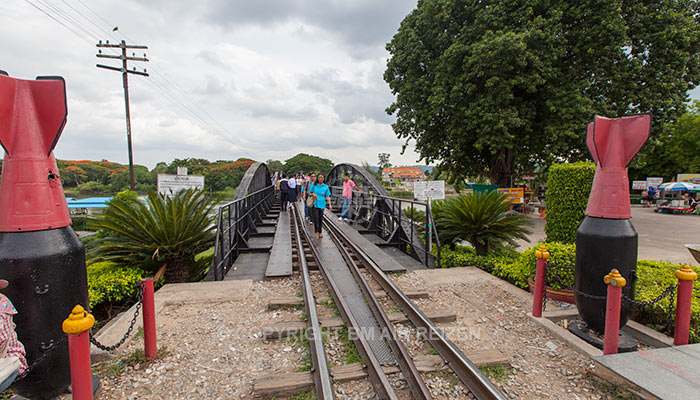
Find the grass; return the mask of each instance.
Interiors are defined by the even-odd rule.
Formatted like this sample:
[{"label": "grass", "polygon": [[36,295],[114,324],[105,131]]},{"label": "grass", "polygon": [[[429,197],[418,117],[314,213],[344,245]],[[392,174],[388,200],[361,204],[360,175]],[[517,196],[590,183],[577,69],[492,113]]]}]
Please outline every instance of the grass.
[{"label": "grass", "polygon": [[[125,372],[127,367],[132,367],[136,365],[147,365],[154,361],[147,360],[143,349],[138,349],[117,359],[109,360],[95,364],[92,368],[93,373],[103,378],[110,377],[115,377],[119,376]],[[161,359],[167,356],[169,353],[166,346],[158,348],[157,359]]]},{"label": "grass", "polygon": [[610,398],[618,400],[632,400],[638,398],[622,388],[609,383],[589,373],[586,373],[586,377],[589,382],[597,389],[604,392],[608,393]]},{"label": "grass", "polygon": [[509,367],[504,367],[500,365],[484,365],[479,368],[484,375],[488,378],[495,381],[500,382],[506,378],[513,373],[513,369]]},{"label": "grass", "polygon": [[428,350],[431,355],[439,355],[439,352],[431,345],[427,345],[429,346],[429,350]]},{"label": "grass", "polygon": [[403,312],[403,308],[398,304],[397,304],[389,311],[392,312]]},{"label": "grass", "polygon": [[138,330],[134,336],[133,340],[135,340],[142,339],[144,335],[144,331],[142,327],[138,329]]},{"label": "grass", "polygon": [[296,296],[301,298],[302,296],[303,298],[303,292],[304,291],[301,290],[297,291]]},{"label": "grass", "polygon": [[300,391],[297,394],[292,396],[288,397],[289,400],[312,400],[317,398],[315,392],[315,391],[306,392]]},{"label": "grass", "polygon": [[354,343],[350,340],[349,333],[347,326],[344,326],[337,331],[339,341],[343,344],[344,351],[343,356],[343,361],[347,364],[355,363],[359,363],[364,364],[364,363]]}]

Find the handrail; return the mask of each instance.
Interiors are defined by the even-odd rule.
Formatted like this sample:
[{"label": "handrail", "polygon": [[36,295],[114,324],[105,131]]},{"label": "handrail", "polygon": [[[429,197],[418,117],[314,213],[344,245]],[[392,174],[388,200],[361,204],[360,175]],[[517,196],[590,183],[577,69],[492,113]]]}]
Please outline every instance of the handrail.
[{"label": "handrail", "polygon": [[270,185],[220,206],[218,211],[217,228],[215,247],[215,251],[207,277],[208,281],[214,281],[223,280],[226,274],[230,269],[241,250],[248,247],[247,241],[251,233],[256,232],[256,222],[260,222],[267,211],[273,205],[275,192],[274,186]]},{"label": "handrail", "polygon": [[[369,230],[374,232],[389,244],[393,244],[414,257],[429,268],[436,266],[441,268],[441,252],[439,236],[429,204],[424,202],[393,197],[364,190],[359,196],[361,201],[356,202],[357,193],[353,191],[353,198],[351,203],[353,219],[359,222]],[[426,214],[423,223],[418,222],[414,216],[416,206],[424,208]],[[341,200],[342,186],[331,186],[331,191],[335,201]],[[416,234],[419,238],[421,233],[424,235],[419,246],[416,240]],[[409,205],[406,209],[411,211],[409,215],[404,214],[404,205]],[[435,255],[431,251],[434,242],[437,250]],[[397,234],[397,228],[404,230],[404,235]],[[369,198],[369,202],[363,198],[366,194]]]}]

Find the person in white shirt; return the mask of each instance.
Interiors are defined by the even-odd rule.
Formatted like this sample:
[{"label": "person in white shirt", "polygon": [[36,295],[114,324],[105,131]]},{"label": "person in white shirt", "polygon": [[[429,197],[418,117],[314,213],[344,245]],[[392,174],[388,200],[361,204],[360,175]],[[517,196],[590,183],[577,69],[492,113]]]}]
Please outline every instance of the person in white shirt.
[{"label": "person in white shirt", "polygon": [[297,196],[296,182],[296,178],[290,174],[287,177],[287,184],[288,188],[287,197],[287,209],[288,209],[296,202]]}]

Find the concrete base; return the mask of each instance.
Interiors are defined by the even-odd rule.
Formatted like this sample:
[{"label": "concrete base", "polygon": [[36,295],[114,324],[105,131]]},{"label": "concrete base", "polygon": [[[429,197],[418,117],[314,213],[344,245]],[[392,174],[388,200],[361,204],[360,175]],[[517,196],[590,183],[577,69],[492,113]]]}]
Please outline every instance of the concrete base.
[{"label": "concrete base", "polygon": [[[156,318],[166,304],[189,304],[234,301],[243,299],[247,297],[253,282],[252,280],[233,280],[229,281],[205,282],[167,284],[155,292],[155,308]],[[127,330],[136,309],[136,304],[127,311],[120,314],[103,327],[95,336],[98,341],[106,345],[111,345],[119,341]],[[93,363],[113,358],[119,349],[114,352],[106,352],[91,345],[91,359]],[[123,346],[129,343],[138,329],[142,326],[142,317],[138,316],[132,335],[126,340]]]}]

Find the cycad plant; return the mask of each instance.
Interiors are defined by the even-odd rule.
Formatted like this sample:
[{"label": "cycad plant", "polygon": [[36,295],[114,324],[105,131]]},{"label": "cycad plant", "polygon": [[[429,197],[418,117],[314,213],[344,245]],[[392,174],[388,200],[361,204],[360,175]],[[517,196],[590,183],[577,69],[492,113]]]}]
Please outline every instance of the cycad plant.
[{"label": "cycad plant", "polygon": [[90,244],[89,249],[94,261],[111,261],[123,265],[138,265],[153,268],[152,272],[164,270],[166,283],[187,282],[191,266],[195,263],[195,255],[209,248],[215,239],[213,218],[210,214],[216,200],[201,190],[182,190],[170,197],[153,192],[148,193],[146,204],[133,198],[125,196],[112,199],[102,218],[95,222],[93,226],[101,230],[104,236]]},{"label": "cycad plant", "polygon": [[502,247],[506,244],[515,246],[517,238],[529,241],[527,237],[531,232],[528,228],[531,224],[527,217],[509,210],[510,203],[506,201],[507,195],[494,191],[490,192],[471,193],[445,200],[433,208],[434,216],[442,243],[454,244],[462,240],[468,241],[474,248],[477,255],[487,255],[490,249]]}]

